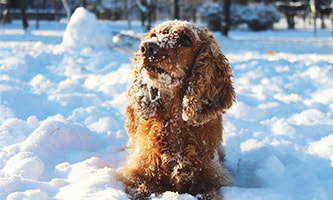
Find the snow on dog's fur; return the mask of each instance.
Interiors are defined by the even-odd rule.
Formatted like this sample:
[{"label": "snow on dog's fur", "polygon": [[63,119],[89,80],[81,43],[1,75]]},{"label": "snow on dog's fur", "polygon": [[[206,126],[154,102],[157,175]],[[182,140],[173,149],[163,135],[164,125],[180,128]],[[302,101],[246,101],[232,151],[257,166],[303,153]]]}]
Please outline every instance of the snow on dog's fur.
[{"label": "snow on dog's fur", "polygon": [[231,184],[231,177],[222,164],[224,153],[221,146],[223,129],[222,120],[222,113],[231,106],[236,97],[231,80],[232,72],[229,64],[212,35],[205,29],[199,29],[190,23],[175,20],[162,23],[150,31],[142,40],[138,50],[133,59],[134,66],[133,81],[128,91],[128,98],[129,104],[127,111],[126,128],[129,136],[128,147],[130,154],[127,161],[119,170],[119,179],[124,182],[127,191],[133,199],[140,199],[148,197],[152,194],[170,191],[195,195],[203,199],[216,199],[220,198],[218,191],[219,187]]}]

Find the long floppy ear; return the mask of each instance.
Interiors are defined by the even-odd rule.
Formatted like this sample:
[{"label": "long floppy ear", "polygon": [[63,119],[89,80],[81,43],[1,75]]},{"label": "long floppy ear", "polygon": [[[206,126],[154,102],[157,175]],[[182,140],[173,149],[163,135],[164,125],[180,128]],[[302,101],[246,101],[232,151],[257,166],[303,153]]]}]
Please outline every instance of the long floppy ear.
[{"label": "long floppy ear", "polygon": [[198,31],[200,38],[203,43],[192,68],[188,75],[186,89],[182,104],[183,104],[182,119],[193,125],[201,125],[213,119],[230,107],[235,99],[235,92],[231,81],[232,73],[231,68],[226,58],[222,53],[217,43],[211,34],[206,29]]}]

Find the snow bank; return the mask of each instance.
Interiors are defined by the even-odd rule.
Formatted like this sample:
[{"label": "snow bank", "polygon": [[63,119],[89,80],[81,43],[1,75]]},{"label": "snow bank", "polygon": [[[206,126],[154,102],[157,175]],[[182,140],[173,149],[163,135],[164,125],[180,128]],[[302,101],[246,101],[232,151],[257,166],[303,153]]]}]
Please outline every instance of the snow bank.
[{"label": "snow bank", "polygon": [[[56,41],[60,42],[63,37],[45,34],[54,31],[53,24],[43,22],[40,26],[49,30],[32,31],[30,36],[17,35],[17,27],[22,26],[18,21],[6,26],[7,30],[0,33],[0,199],[16,200],[27,199],[112,199],[123,200],[128,199],[123,186],[115,177],[115,172],[126,159],[127,154],[124,150],[127,140],[124,128],[124,117],[127,104],[126,93],[132,75],[131,52],[137,50],[137,45],[127,45],[130,51],[119,51],[96,45],[94,38],[83,33],[83,23],[100,30],[100,24],[93,15],[82,9],[78,8],[65,32],[70,33],[77,32],[76,39],[70,35],[62,42],[66,47],[59,51]],[[215,34],[226,56],[230,60],[234,75],[233,80],[237,95],[237,101],[224,116],[224,145],[226,153],[226,166],[231,172],[234,178],[234,185],[220,189],[226,199],[268,199],[272,200],[297,199],[313,199],[328,200],[333,199],[332,187],[333,183],[333,97],[332,93],[333,59],[333,45],[330,31],[318,29],[318,38],[313,38],[312,30],[299,30],[258,32],[236,31],[229,32],[232,39]],[[153,195],[151,199],[168,199],[189,200],[195,198],[187,194],[179,194],[172,192],[166,192],[157,196]],[[130,44],[134,37],[130,34],[120,34],[118,44]],[[128,27],[125,23],[110,23],[111,28],[120,32]],[[142,33],[142,27],[133,25],[134,33]],[[99,32],[108,38],[109,31]],[[88,32],[96,32],[91,29],[86,28]],[[66,39],[72,46],[66,46]],[[91,44],[86,38],[91,37]]]},{"label": "snow bank", "polygon": [[82,7],[78,7],[74,12],[65,30],[63,38],[62,45],[66,48],[74,48],[78,49],[86,47],[99,48],[107,48],[111,40],[111,30],[104,24],[97,21],[97,17],[92,13]]}]

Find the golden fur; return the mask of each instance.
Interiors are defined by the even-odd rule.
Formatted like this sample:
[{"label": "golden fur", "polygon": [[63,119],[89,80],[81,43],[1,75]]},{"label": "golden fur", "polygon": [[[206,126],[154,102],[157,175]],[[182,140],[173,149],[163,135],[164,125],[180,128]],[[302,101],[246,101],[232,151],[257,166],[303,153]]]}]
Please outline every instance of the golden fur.
[{"label": "golden fur", "polygon": [[229,64],[212,35],[205,29],[199,29],[190,23],[175,20],[162,23],[150,31],[142,40],[138,51],[135,55],[133,60],[134,66],[133,81],[128,91],[128,101],[127,116],[125,124],[129,137],[128,146],[130,154],[127,160],[119,170],[119,179],[126,185],[126,191],[130,194],[132,199],[144,199],[155,193],[157,194],[167,191],[172,191],[182,193],[188,193],[193,195],[202,194],[200,199],[218,199],[218,189],[222,186],[231,185],[230,175],[221,163],[224,156],[221,146],[222,138],[222,113],[231,106],[235,98],[235,94],[231,80],[232,73]]}]

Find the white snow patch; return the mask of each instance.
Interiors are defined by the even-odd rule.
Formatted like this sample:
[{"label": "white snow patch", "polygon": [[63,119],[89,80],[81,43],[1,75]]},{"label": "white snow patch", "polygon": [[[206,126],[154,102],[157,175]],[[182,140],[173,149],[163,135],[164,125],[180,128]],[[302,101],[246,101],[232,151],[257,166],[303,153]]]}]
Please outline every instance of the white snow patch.
[{"label": "white snow patch", "polygon": [[249,139],[245,141],[240,144],[240,148],[242,152],[250,151],[256,149],[258,149],[264,146],[264,143],[255,139]]},{"label": "white snow patch", "polygon": [[307,153],[320,156],[320,157],[328,159],[331,161],[331,165],[333,168],[333,133],[329,135],[320,139],[319,141],[310,142],[308,149],[307,148]]},{"label": "white snow patch", "polygon": [[38,180],[38,179],[44,171],[44,164],[42,160],[31,152],[19,152],[19,153],[10,158],[6,163],[6,164],[3,169],[4,172],[9,174],[11,175],[15,175],[34,180]]},{"label": "white snow patch", "polygon": [[47,194],[40,189],[37,189],[33,190],[27,190],[23,192],[14,192],[7,196],[7,200],[19,200],[26,199],[28,200],[33,199],[46,200],[48,199]]},{"label": "white snow patch", "polygon": [[[108,199],[127,200],[128,196],[124,191],[124,186],[115,178],[115,171],[125,162],[127,154],[125,148],[127,140],[124,125],[124,121],[127,104],[126,91],[131,82],[132,66],[131,62],[132,54],[137,48],[139,37],[144,34],[139,22],[133,21],[130,33],[126,22],[99,22],[94,15],[79,7],[67,27],[64,22],[40,21],[40,29],[26,34],[21,30],[21,22],[14,20],[0,32],[0,199]],[[213,33],[230,62],[233,70],[233,80],[237,95],[237,102],[223,116],[224,130],[223,134],[226,157],[225,165],[233,175],[235,185],[221,189],[225,199],[313,199],[328,200],[333,199],[332,187],[333,183],[332,133],[333,115],[333,55],[333,45],[331,37],[331,23],[326,20],[327,30],[317,29],[317,37],[313,37],[313,27],[305,23],[293,30],[286,30],[286,19],[281,19],[275,30],[252,33],[246,30],[231,30],[229,38],[222,37],[219,33]],[[180,194],[169,191],[156,196],[152,194],[152,199],[192,199],[196,198],[186,194]],[[111,40],[111,31],[116,35],[112,49],[107,48]],[[122,45],[126,45],[126,51],[117,51]],[[135,94],[149,97],[149,92]],[[168,82],[168,77],[164,77],[160,81]]]},{"label": "white snow patch", "polygon": [[332,125],[333,123],[332,114],[330,113],[324,113],[319,110],[315,109],[309,109],[302,112],[298,114],[295,114],[288,119],[289,122],[296,125],[311,125],[320,124],[325,125],[323,124]]},{"label": "white snow patch", "polygon": [[74,48],[78,49],[86,47],[99,48],[107,48],[111,40],[111,33],[105,24],[99,23],[95,15],[84,8],[80,7],[76,9],[71,17],[70,21],[67,26],[63,37],[62,46],[66,48]]},{"label": "white snow patch", "polygon": [[295,132],[294,128],[290,125],[289,124],[287,120],[282,118],[280,119],[274,117],[271,119],[269,119],[261,122],[261,123],[266,125],[270,125],[273,133],[277,135],[285,135],[292,136]]}]

